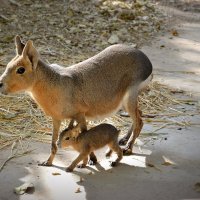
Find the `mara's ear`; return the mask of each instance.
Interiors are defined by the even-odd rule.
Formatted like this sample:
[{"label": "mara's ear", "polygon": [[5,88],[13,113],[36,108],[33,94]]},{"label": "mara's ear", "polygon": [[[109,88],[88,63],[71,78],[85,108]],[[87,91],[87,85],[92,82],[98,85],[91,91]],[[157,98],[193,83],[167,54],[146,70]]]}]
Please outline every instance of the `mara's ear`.
[{"label": "mara's ear", "polygon": [[39,58],[39,54],[36,49],[33,45],[33,43],[30,39],[25,45],[25,46],[22,52],[22,56],[26,58],[27,56],[31,62],[34,69],[37,67],[38,62]]},{"label": "mara's ear", "polygon": [[77,138],[80,133],[80,127],[81,126],[77,125],[72,129],[72,133],[71,137],[73,137]]},{"label": "mara's ear", "polygon": [[69,128],[70,130],[74,128],[74,120],[72,119],[69,124],[68,126],[68,130]]},{"label": "mara's ear", "polygon": [[17,55],[21,55],[25,45],[24,42],[23,44],[19,35],[16,35],[15,38],[16,53]]}]

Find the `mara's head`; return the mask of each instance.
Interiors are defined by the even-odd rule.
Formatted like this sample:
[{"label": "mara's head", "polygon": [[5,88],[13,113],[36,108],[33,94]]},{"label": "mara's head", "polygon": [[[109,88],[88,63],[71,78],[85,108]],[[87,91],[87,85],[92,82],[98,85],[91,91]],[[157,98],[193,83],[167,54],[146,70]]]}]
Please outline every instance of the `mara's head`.
[{"label": "mara's head", "polygon": [[77,125],[76,127],[71,128],[67,128],[62,131],[59,136],[59,138],[57,142],[58,147],[63,149],[69,146],[70,146],[74,145],[77,137],[79,135],[80,129]]},{"label": "mara's head", "polygon": [[34,73],[38,63],[39,57],[39,55],[37,51],[33,45],[33,42],[29,40],[26,44],[22,43],[22,42],[19,36],[16,36],[15,38],[16,52],[16,56],[8,63],[6,68],[4,72],[0,77],[0,93],[6,94],[13,93],[21,92],[29,90],[32,86],[34,81]]}]

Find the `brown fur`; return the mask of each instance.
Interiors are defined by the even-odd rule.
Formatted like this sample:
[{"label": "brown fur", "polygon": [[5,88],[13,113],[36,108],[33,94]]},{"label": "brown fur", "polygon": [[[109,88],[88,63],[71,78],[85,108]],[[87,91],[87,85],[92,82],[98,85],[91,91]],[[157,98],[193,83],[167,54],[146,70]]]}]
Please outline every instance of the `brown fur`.
[{"label": "brown fur", "polygon": [[[108,116],[115,112],[122,106],[126,109],[133,121],[133,126],[122,142],[129,140],[125,150],[131,152],[135,140],[138,136],[143,125],[137,105],[137,101],[138,93],[142,85],[149,80],[152,72],[152,66],[148,58],[141,51],[137,50],[132,47],[124,45],[113,45],[96,55],[78,64],[66,68],[56,65],[48,65],[41,60],[37,51],[30,40],[25,44],[22,43],[20,37],[16,36],[15,42],[17,56],[9,62],[5,71],[0,78],[0,92],[4,94],[19,92],[28,92],[44,111],[48,115],[52,117],[53,121],[53,126],[52,147],[50,156],[47,161],[42,164],[47,165],[51,165],[57,150],[56,142],[60,126],[62,120],[67,119],[72,119],[70,126],[73,126],[73,121],[77,121],[80,125],[82,131],[87,130],[86,119],[93,119]],[[18,74],[17,71],[22,66],[26,71],[22,74]]]},{"label": "brown fur", "polygon": [[107,145],[111,148],[110,149],[106,154],[107,157],[111,155],[113,150],[114,151],[116,152],[118,157],[115,161],[111,163],[112,166],[116,166],[120,161],[122,158],[123,154],[122,150],[119,146],[118,141],[118,136],[120,131],[118,130],[113,126],[109,124],[101,124],[97,126],[79,134],[79,127],[70,129],[65,129],[67,130],[62,131],[59,137],[58,144],[59,147],[64,148],[71,146],[77,151],[80,153],[79,155],[66,170],[69,171],[73,171],[73,170],[82,159],[83,162],[84,163],[78,166],[82,168],[86,166],[88,161],[88,155],[92,152]]}]

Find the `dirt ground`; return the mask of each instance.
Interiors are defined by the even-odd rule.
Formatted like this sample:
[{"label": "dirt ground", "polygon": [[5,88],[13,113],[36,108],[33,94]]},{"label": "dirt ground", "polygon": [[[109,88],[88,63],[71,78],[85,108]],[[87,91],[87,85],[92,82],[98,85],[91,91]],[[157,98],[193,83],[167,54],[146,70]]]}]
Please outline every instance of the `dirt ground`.
[{"label": "dirt ground", "polygon": [[142,0],[136,3],[132,1],[113,1],[79,0],[75,1],[71,0],[58,1],[52,0],[39,1],[23,0],[13,1],[0,0],[1,5],[0,10],[0,22],[1,26],[0,31],[0,55],[1,65],[5,65],[10,58],[11,53],[13,53],[13,39],[16,34],[20,34],[25,40],[32,39],[36,47],[39,47],[42,56],[49,63],[55,62],[65,66],[82,60],[98,52],[111,44],[117,43],[136,44],[140,46],[154,36],[158,32],[164,29],[165,24],[162,14],[151,2]]},{"label": "dirt ground", "polygon": [[171,1],[163,0],[155,0],[155,1],[164,6],[170,7],[172,8],[176,8],[182,11],[186,12],[195,13],[199,13],[200,11],[200,4],[199,0],[169,0]]},{"label": "dirt ground", "polygon": [[[65,172],[65,168],[77,154],[74,150],[59,151],[52,167],[41,167],[36,164],[45,160],[48,156],[50,145],[39,142],[34,142],[29,138],[18,143],[19,149],[23,151],[27,149],[32,151],[21,157],[12,159],[8,162],[0,173],[0,200],[43,200],[82,199],[95,200],[106,199],[116,200],[127,199],[148,200],[161,199],[159,200],[200,199],[200,161],[199,157],[200,149],[200,136],[199,132],[200,118],[199,114],[200,108],[200,90],[199,86],[200,80],[199,76],[200,72],[200,59],[199,55],[200,51],[200,18],[198,8],[198,1],[184,1],[174,1],[166,10],[166,1],[162,2],[159,13],[166,13],[167,18],[165,26],[162,31],[153,33],[149,40],[143,31],[139,33],[132,33],[135,37],[135,41],[125,41],[118,36],[119,42],[132,43],[137,43],[148,56],[152,62],[154,67],[154,79],[166,84],[173,88],[186,91],[186,93],[175,94],[177,98],[193,99],[185,104],[179,104],[172,108],[186,114],[174,118],[167,116],[163,119],[155,119],[160,124],[154,123],[150,123],[146,120],[141,134],[133,150],[134,154],[130,156],[125,156],[119,166],[115,168],[109,167],[109,160],[104,157],[105,148],[97,152],[99,164],[95,166],[89,166],[85,169],[77,169],[72,173]],[[62,52],[58,51],[59,45],[52,46],[54,39],[46,40],[44,44],[39,38],[35,38],[39,47],[41,44],[41,51],[45,52],[43,56],[51,62],[58,61],[68,64],[83,59],[91,53],[92,54],[109,44],[108,41],[111,35],[117,33],[108,31],[109,35],[103,35],[102,41],[106,39],[107,43],[102,44],[91,30],[88,35],[92,34],[92,42],[86,43],[84,38],[83,46],[76,46],[74,42],[81,35],[68,39],[71,41],[67,46],[72,47],[72,51],[68,49],[62,51],[66,54],[70,52],[69,56],[63,57]],[[1,37],[0,46],[1,71],[9,58],[13,48],[12,39],[5,43]],[[34,188],[22,195],[17,195],[13,192],[16,187],[28,182],[33,184]],[[7,160],[11,152],[11,146],[0,150],[0,164]],[[28,0],[26,6],[22,8],[26,15],[26,8],[30,7],[42,14],[41,7],[31,6]],[[19,8],[23,2],[19,0],[20,5],[15,5],[17,1],[9,1],[14,3],[14,5],[5,5]],[[173,120],[176,122],[169,126],[164,120]],[[23,32],[24,37],[27,38],[32,34]],[[2,16],[8,18],[11,16],[1,12]],[[51,44],[46,48],[47,41]],[[62,41],[66,34],[60,37]],[[74,6],[71,15],[74,15]],[[151,129],[151,134],[144,134],[149,132]],[[84,56],[78,57],[79,53]],[[86,54],[84,50],[87,45]],[[172,8],[173,7],[179,8],[179,10]],[[140,40],[140,36],[145,38]],[[6,57],[4,51],[8,54]],[[2,25],[0,28],[2,33]],[[52,35],[51,31],[48,35]],[[105,23],[104,19],[101,21]],[[16,29],[11,35],[15,33]],[[57,38],[56,41],[61,40]]]}]

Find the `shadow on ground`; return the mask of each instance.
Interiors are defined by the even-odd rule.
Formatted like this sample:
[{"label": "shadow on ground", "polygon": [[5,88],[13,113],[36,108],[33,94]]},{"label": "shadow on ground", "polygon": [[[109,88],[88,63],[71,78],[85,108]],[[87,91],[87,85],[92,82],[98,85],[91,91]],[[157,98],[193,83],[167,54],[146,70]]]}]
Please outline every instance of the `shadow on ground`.
[{"label": "shadow on ground", "polygon": [[[92,200],[100,200],[105,199],[114,200],[128,199],[147,200],[159,199],[163,200],[184,199],[195,199],[200,198],[200,193],[196,191],[195,184],[199,182],[200,176],[199,166],[200,166],[199,154],[200,150],[199,147],[200,137],[198,133],[198,128],[189,128],[179,132],[173,131],[169,136],[167,140],[156,140],[151,142],[143,148],[133,147],[136,154],[129,156],[125,156],[119,166],[115,168],[111,168],[109,164],[112,159],[105,159],[104,156],[105,149],[98,151],[97,156],[100,161],[98,165],[94,166],[89,166],[85,169],[78,169],[76,168],[74,172],[70,173],[65,172],[65,167],[69,165],[72,160],[76,157],[77,153],[71,150],[63,151],[59,151],[54,163],[53,167],[45,167],[37,166],[38,162],[44,161],[48,157],[49,145],[35,142],[31,144],[35,151],[23,157],[12,160],[8,163],[0,174],[0,200],[30,200],[34,199],[47,200],[83,199]],[[35,190],[33,194],[26,194],[19,196],[13,193],[13,188],[22,184],[25,182],[30,182],[34,184]],[[9,153],[9,149],[1,151],[1,161],[5,159]],[[163,156],[171,161],[166,166]],[[167,132],[172,131],[166,129]]]}]

